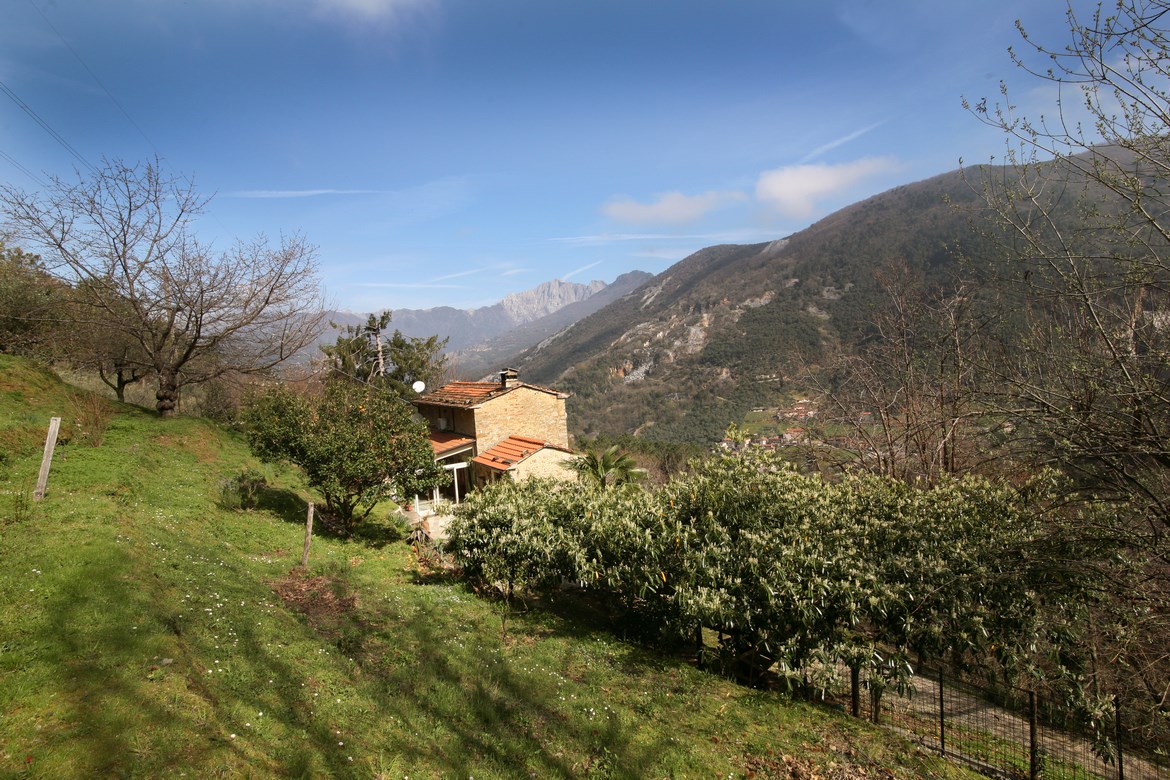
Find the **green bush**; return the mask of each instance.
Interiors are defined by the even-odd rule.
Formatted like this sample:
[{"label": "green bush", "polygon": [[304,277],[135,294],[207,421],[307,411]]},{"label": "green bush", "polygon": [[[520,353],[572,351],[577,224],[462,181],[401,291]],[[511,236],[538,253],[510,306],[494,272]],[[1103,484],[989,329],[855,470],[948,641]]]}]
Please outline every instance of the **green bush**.
[{"label": "green bush", "polygon": [[923,488],[872,477],[849,478],[836,483],[799,473],[776,454],[758,450],[712,458],[657,490],[605,490],[595,486],[551,481],[501,482],[473,493],[457,511],[447,544],[468,575],[496,586],[507,599],[519,591],[546,595],[570,580],[589,590],[611,614],[637,616],[645,636],[698,638],[704,628],[719,638],[711,656],[728,674],[753,681],[770,668],[803,689],[826,687],[838,661],[866,671],[866,677],[900,689],[909,684],[910,660],[914,655],[995,658],[1005,670],[1020,663],[1036,640],[1040,617],[1032,563],[1025,555],[1040,535],[1038,516],[1018,490],[969,477]]},{"label": "green bush", "polygon": [[229,510],[250,510],[256,508],[261,491],[268,486],[267,480],[264,474],[253,468],[249,468],[237,475],[223,482],[219,499],[220,507]]}]

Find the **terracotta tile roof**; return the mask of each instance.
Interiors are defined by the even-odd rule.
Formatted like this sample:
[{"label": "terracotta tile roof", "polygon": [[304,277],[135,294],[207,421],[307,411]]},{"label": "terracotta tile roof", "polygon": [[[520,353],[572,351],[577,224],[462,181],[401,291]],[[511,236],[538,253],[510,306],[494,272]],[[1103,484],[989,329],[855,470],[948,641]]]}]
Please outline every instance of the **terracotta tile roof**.
[{"label": "terracotta tile roof", "polygon": [[467,437],[456,433],[440,431],[431,431],[429,435],[430,442],[435,456],[438,456],[461,447],[471,445],[475,442],[474,438]]},{"label": "terracotta tile roof", "polygon": [[567,397],[567,394],[548,388],[519,382],[506,386],[498,382],[481,382],[455,381],[447,384],[431,392],[421,396],[413,401],[417,404],[424,404],[465,408],[475,407],[491,399],[522,387],[559,396]]},{"label": "terracotta tile roof", "polygon": [[514,435],[505,439],[486,451],[473,458],[473,462],[501,471],[506,471],[541,449],[548,448],[559,450],[568,453],[572,451],[546,441]]},{"label": "terracotta tile roof", "polygon": [[477,405],[507,389],[497,382],[477,382],[458,381],[450,383],[420,397],[416,400],[421,403],[458,406],[464,407]]}]

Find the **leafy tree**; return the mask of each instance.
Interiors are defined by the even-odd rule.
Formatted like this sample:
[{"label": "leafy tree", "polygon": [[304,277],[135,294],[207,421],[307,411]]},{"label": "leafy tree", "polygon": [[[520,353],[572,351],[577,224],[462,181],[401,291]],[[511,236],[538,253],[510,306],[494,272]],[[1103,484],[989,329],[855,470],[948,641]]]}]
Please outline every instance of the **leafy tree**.
[{"label": "leafy tree", "polygon": [[504,601],[503,627],[505,631],[514,596],[522,589],[534,592],[546,592],[568,580],[579,578],[581,542],[575,519],[584,515],[585,505],[581,490],[564,490],[565,483],[546,479],[530,479],[521,481],[501,480],[471,493],[456,510],[456,519],[448,530],[447,548],[460,558],[466,576],[497,588]]},{"label": "leafy tree", "polygon": [[331,514],[339,520],[346,533],[367,517],[377,503],[395,492],[404,496],[427,492],[449,478],[435,463],[424,423],[413,420],[413,407],[396,396],[370,386],[353,383],[328,383],[322,395],[299,394],[285,387],[271,388],[249,401],[243,416],[251,449],[261,458],[270,461],[286,460],[303,468],[309,483],[321,493]]},{"label": "leafy tree", "polygon": [[[696,442],[683,442],[659,441],[626,434],[615,437],[602,434],[591,440],[588,444],[591,448],[603,448],[616,444],[620,450],[632,456],[639,466],[646,469],[646,481],[658,485],[663,484],[673,477],[689,470],[693,461],[700,459],[709,453],[709,448]],[[654,403],[664,403],[656,397]]]},{"label": "leafy tree", "polygon": [[0,240],[0,352],[46,357],[55,351],[62,333],[61,322],[68,292],[68,288],[46,272],[40,258],[16,248],[8,248]]},{"label": "leafy tree", "polygon": [[156,407],[163,416],[174,414],[181,388],[233,372],[263,372],[286,361],[315,340],[324,318],[315,249],[299,237],[284,238],[274,247],[264,237],[239,242],[218,255],[195,239],[192,222],[207,204],[187,180],[163,173],[158,162],[134,165],[109,160],[91,175],[74,183],[54,177],[44,193],[29,193],[7,186],[0,188],[0,207],[17,236],[42,253],[46,270],[74,286],[78,328],[102,328],[134,347],[143,368],[157,378]]},{"label": "leafy tree", "polygon": [[447,369],[447,358],[443,351],[449,339],[432,336],[424,338],[404,336],[397,328],[387,339],[384,334],[391,320],[391,311],[385,311],[380,315],[369,314],[365,324],[358,326],[346,326],[334,344],[321,347],[329,362],[329,374],[332,379],[343,381],[360,381],[388,388],[407,399],[416,395],[412,387],[417,380],[430,388],[441,384]]},{"label": "leafy tree", "polygon": [[618,487],[640,481],[646,477],[646,469],[639,467],[635,459],[629,454],[621,451],[619,445],[612,445],[603,449],[594,442],[586,446],[584,453],[570,460],[570,468],[577,473],[580,479],[602,488]]},{"label": "leafy tree", "polygon": [[643,635],[658,638],[675,626],[659,543],[666,537],[650,532],[664,518],[657,496],[650,491],[607,490],[596,484],[544,479],[530,479],[517,482],[503,480],[473,492],[456,510],[456,519],[449,529],[447,549],[459,558],[466,576],[497,586],[508,605],[519,590],[551,595],[568,581],[589,589],[601,603],[618,616],[635,617],[636,627]]},{"label": "leafy tree", "polygon": [[535,480],[478,490],[458,510],[448,543],[470,576],[499,584],[507,599],[518,589],[549,594],[567,580],[578,582],[615,613],[637,616],[643,636],[697,638],[703,628],[719,637],[715,661],[725,672],[755,682],[772,668],[794,687],[823,688],[835,684],[839,661],[867,675],[874,687],[909,685],[913,657],[953,658],[1016,675],[1034,667],[1037,646],[1069,661],[1080,651],[1061,639],[1084,613],[1073,609],[1052,620],[1042,609],[1045,599],[1074,604],[1083,587],[1054,556],[1035,552],[1050,545],[1068,551],[1058,537],[1043,539],[1038,495],[977,479],[944,479],[931,488],[874,476],[853,476],[837,484],[797,472],[773,452],[752,450],[710,458],[658,490],[605,490],[598,485]]}]

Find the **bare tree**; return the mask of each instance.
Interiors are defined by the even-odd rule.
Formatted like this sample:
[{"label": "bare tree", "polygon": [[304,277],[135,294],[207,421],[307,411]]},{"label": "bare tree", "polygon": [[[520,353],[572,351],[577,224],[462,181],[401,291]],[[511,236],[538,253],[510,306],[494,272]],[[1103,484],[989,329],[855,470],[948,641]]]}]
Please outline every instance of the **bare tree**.
[{"label": "bare tree", "polygon": [[1022,29],[1024,53],[1012,53],[1017,66],[1059,89],[1054,112],[1034,119],[1018,115],[1003,86],[1001,103],[980,102],[970,107],[981,120],[1004,131],[1010,140],[1006,166],[982,169],[978,182],[1003,232],[1009,275],[1027,291],[1031,329],[1009,374],[1023,415],[1043,449],[1049,449],[1097,495],[1105,494],[1124,502],[1140,501],[1147,516],[1170,528],[1170,261],[1170,19],[1170,0],[1122,0],[1083,19],[1068,11],[1070,42],[1061,49],[1033,42]]},{"label": "bare tree", "polygon": [[986,371],[989,318],[979,298],[982,293],[974,282],[959,282],[950,290],[928,288],[920,273],[898,263],[874,271],[881,297],[867,326],[868,336],[856,350],[833,357],[822,371],[810,372],[807,380],[820,391],[819,437],[835,445],[829,450],[840,455],[838,465],[908,482],[924,480],[932,484],[944,476],[984,469],[999,454],[993,443],[995,422],[986,405]]},{"label": "bare tree", "polygon": [[315,249],[299,236],[283,237],[276,247],[263,237],[236,243],[228,250],[217,254],[194,238],[193,221],[207,205],[187,180],[164,173],[157,161],[133,166],[109,160],[89,178],[80,176],[75,184],[55,177],[43,193],[27,193],[7,186],[0,190],[0,205],[17,236],[41,252],[48,270],[75,286],[81,327],[106,328],[135,346],[124,355],[136,355],[142,366],[123,364],[124,370],[138,369],[157,378],[156,407],[162,415],[174,414],[181,388],[231,372],[253,372],[271,369],[312,343],[322,329],[325,317]]},{"label": "bare tree", "polygon": [[133,309],[127,304],[119,315],[113,317],[107,313],[99,319],[89,304],[84,288],[89,282],[82,282],[77,289],[71,287],[66,308],[58,315],[64,322],[86,322],[85,327],[68,329],[63,335],[57,353],[75,368],[96,371],[101,381],[113,390],[118,401],[124,402],[126,387],[151,377],[150,360],[136,338],[127,333],[121,323],[133,319]]},{"label": "bare tree", "polygon": [[1033,454],[1066,472],[1091,511],[1075,533],[1123,552],[1107,572],[1113,584],[1100,605],[1114,617],[1095,619],[1098,631],[1092,679],[1115,666],[1119,670],[1106,685],[1133,687],[1145,693],[1163,719],[1170,711],[1170,482],[1170,0],[1120,0],[1099,6],[1088,18],[1068,10],[1069,40],[1063,47],[1033,41],[1021,27],[1023,46],[1011,56],[1020,69],[1056,90],[1053,111],[1035,118],[1021,115],[1004,86],[998,102],[985,99],[968,106],[979,119],[1003,131],[1008,141],[1006,165],[980,169],[972,178],[983,188],[989,208],[1001,228],[1008,275],[1027,296],[1027,334],[1003,372],[1024,441],[1031,441]]}]

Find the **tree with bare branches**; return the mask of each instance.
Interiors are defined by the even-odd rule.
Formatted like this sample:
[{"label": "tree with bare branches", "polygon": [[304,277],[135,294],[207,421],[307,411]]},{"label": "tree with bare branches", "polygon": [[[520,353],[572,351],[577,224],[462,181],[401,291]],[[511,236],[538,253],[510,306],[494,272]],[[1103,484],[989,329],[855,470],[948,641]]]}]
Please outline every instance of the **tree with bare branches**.
[{"label": "tree with bare branches", "polygon": [[73,286],[78,309],[76,327],[102,330],[130,348],[118,353],[135,365],[121,361],[122,370],[149,374],[157,379],[156,408],[164,417],[174,413],[182,388],[226,374],[270,370],[312,344],[322,329],[325,317],[315,249],[300,236],[284,237],[275,246],[262,236],[217,252],[195,239],[193,222],[207,204],[186,178],[165,173],[157,161],[133,165],[108,160],[89,177],[79,175],[76,183],[54,177],[45,191],[30,193],[10,187],[0,188],[0,206],[15,236],[40,253],[48,270]]},{"label": "tree with bare branches", "polygon": [[866,335],[857,350],[835,354],[819,371],[811,372],[806,380],[819,390],[820,408],[815,426],[819,439],[834,444],[823,453],[832,463],[848,470],[858,470],[909,483],[923,480],[933,485],[945,477],[986,470],[999,453],[993,442],[996,424],[988,403],[987,351],[991,341],[989,311],[995,304],[982,301],[983,292],[975,282],[958,281],[946,289],[926,285],[922,273],[902,264],[888,264],[873,273],[881,295],[866,326]]},{"label": "tree with bare branches", "polygon": [[1013,102],[1005,84],[999,98],[967,104],[972,113],[1008,138],[1005,164],[968,170],[997,222],[1007,277],[1026,295],[1026,335],[1002,366],[1002,380],[1013,402],[1006,410],[1020,423],[1016,434],[1038,460],[1059,468],[1072,479],[1073,493],[1088,509],[1081,524],[1068,533],[1119,550],[1115,564],[1105,568],[1111,585],[1095,608],[1096,644],[1081,677],[1101,689],[1127,685],[1144,693],[1163,721],[1170,712],[1170,403],[1170,0],[1122,0],[1100,4],[1087,18],[1068,9],[1069,40],[1061,47],[1034,41],[1021,26],[1023,44],[1012,59],[1029,77],[1053,89],[1057,97],[1050,113],[1027,117]]}]

